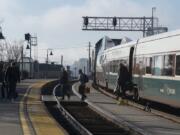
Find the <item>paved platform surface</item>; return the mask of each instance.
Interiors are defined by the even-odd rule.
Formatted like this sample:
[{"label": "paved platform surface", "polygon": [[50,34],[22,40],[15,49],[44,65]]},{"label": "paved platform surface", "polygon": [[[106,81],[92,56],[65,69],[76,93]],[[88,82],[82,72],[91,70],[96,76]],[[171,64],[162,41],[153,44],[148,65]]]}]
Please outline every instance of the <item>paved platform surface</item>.
[{"label": "paved platform surface", "polygon": [[[90,93],[88,94],[87,95],[88,98],[87,98],[86,102],[88,102],[95,106],[96,106],[101,110],[102,110],[107,114],[113,118],[120,123],[135,129],[140,132],[149,135],[180,135],[180,124],[153,114],[149,112],[146,112],[137,108],[131,106],[125,105],[119,105],[117,101],[99,92],[91,87]],[[79,96],[80,96],[77,91],[78,87],[79,84],[77,83],[73,86],[75,93]]]},{"label": "paved platform surface", "polygon": [[14,103],[12,103],[8,100],[2,100],[0,97],[0,134],[5,135],[21,135],[23,134],[21,126],[21,123],[19,115],[19,104],[22,99],[23,95],[27,92],[26,91],[31,84],[35,82],[29,80],[23,81],[17,86],[17,92],[20,94]]},{"label": "paved platform surface", "polygon": [[19,94],[18,98],[13,103],[8,100],[3,101],[5,100],[0,99],[0,135],[50,135],[48,134],[57,135],[63,135],[67,134],[64,129],[62,129],[47,111],[46,108],[42,102],[40,96],[41,87],[49,81],[45,80],[23,80],[17,87],[17,91]]}]

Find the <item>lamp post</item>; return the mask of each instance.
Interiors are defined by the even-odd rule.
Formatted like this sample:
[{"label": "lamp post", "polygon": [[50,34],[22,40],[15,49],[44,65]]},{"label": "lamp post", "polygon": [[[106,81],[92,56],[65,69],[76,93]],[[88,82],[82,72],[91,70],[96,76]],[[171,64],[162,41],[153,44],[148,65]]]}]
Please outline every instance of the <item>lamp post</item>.
[{"label": "lamp post", "polygon": [[[53,55],[52,50],[53,49],[47,49],[47,60],[46,62],[48,65],[49,61],[49,57],[48,56],[51,55]],[[50,50],[50,54],[49,53]]]},{"label": "lamp post", "polygon": [[29,41],[28,42],[26,49],[30,49],[30,62],[29,60],[30,68],[30,79],[32,76],[32,67],[31,58],[32,60],[31,55],[31,47],[32,49],[31,42],[31,35],[28,33],[26,33],[25,36],[25,40]]},{"label": "lamp post", "polygon": [[[47,70],[45,74],[46,75],[45,78],[48,78],[48,70],[49,58],[48,56],[51,55],[53,55],[52,50],[53,49],[47,49],[47,58],[46,62],[47,66],[46,64]],[[50,55],[49,53],[50,50]]]},{"label": "lamp post", "polygon": [[[26,44],[23,44],[27,42],[24,42],[27,40],[23,40],[22,42],[21,51],[21,76],[23,80],[24,78],[24,71],[23,73],[24,69],[24,45],[26,45]],[[30,49],[30,46],[27,44],[26,48],[26,49]],[[29,63],[30,65],[30,60]]]},{"label": "lamp post", "polygon": [[32,65],[32,55],[31,57],[32,46],[37,46],[37,36],[32,36],[28,33],[26,33],[25,36],[25,40],[29,42],[28,43],[26,49],[30,49],[30,74],[32,78],[32,68],[33,70]]}]

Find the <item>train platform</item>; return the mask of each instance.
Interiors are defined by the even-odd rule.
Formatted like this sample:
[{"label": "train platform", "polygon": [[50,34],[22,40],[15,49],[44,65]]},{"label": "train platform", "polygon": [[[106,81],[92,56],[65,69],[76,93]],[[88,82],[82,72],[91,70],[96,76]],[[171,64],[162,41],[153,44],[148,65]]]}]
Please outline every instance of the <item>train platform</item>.
[{"label": "train platform", "polygon": [[[91,105],[102,114],[106,117],[112,119],[116,123],[126,128],[129,128],[129,130],[133,130],[144,135],[180,135],[180,123],[171,120],[152,113],[150,112],[143,111],[143,110],[127,104],[121,104],[116,100],[112,98],[107,96],[91,87],[91,86],[92,85],[88,84],[90,88],[90,93],[87,93],[87,99],[84,101]],[[73,91],[80,99],[80,96],[78,92],[78,89],[79,83],[77,83],[73,85]]]},{"label": "train platform", "polygon": [[49,81],[45,80],[23,80],[17,87],[17,91],[19,94],[18,98],[13,102],[7,101],[9,100],[4,100],[0,99],[0,134],[5,135],[47,135],[51,134],[56,135],[67,135],[66,131],[59,125],[49,113],[46,108],[42,102],[40,97],[41,91],[42,86],[46,84]]}]

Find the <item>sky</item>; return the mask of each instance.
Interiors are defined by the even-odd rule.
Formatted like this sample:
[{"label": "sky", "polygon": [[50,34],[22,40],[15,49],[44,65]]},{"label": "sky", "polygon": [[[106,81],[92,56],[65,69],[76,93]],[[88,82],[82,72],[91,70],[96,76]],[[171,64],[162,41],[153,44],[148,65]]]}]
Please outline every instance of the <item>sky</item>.
[{"label": "sky", "polygon": [[52,49],[53,56],[49,56],[49,61],[60,63],[60,59],[62,54],[64,57],[64,63],[69,65],[80,58],[84,57],[88,57],[88,42],[91,42],[92,46],[101,38],[106,35],[112,38],[120,38],[125,36],[134,39],[134,40],[142,37],[142,33],[138,32],[113,32],[105,31],[107,32],[97,31],[82,31],[82,25],[83,21],[82,16],[113,16],[126,17],[124,16],[134,17],[151,16],[151,11],[152,7],[156,7],[155,16],[159,18],[161,24],[168,27],[170,31],[180,29],[180,7],[180,0],[0,0],[0,25],[2,28],[4,35],[8,41],[20,40],[24,40],[24,33],[31,33],[31,35],[37,35],[38,39],[38,47],[37,47],[31,51],[35,54],[32,55],[38,57],[39,62],[45,62],[46,57],[47,53],[47,48]]}]

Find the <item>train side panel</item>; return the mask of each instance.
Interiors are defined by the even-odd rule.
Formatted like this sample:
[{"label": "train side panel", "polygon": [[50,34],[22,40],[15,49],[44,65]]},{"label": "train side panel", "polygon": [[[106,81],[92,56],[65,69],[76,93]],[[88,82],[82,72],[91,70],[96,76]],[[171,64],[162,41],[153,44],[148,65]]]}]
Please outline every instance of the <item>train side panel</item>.
[{"label": "train side panel", "polygon": [[118,66],[121,60],[126,61],[129,65],[129,59],[130,49],[133,45],[134,49],[133,66],[133,79],[134,83],[136,83],[139,90],[139,94],[141,98],[147,99],[165,104],[176,107],[180,107],[180,66],[180,31],[176,31],[174,32],[170,32],[163,34],[142,39],[139,40],[132,43],[125,44],[102,51],[101,55],[99,55],[99,61],[102,60],[102,61],[99,65],[102,69],[97,71],[97,79],[102,86],[107,87],[113,90],[116,86]]},{"label": "train side panel", "polygon": [[[180,60],[178,57],[180,53],[180,36],[179,34],[175,34],[173,35],[169,35],[169,36],[157,39],[153,39],[145,42],[141,41],[138,45],[136,49],[136,57],[135,55],[136,60],[135,67],[134,82],[137,83],[140,91],[140,97],[165,104],[176,107],[180,107],[180,78],[179,80],[177,76],[176,78],[177,73],[177,69],[178,69],[180,65],[178,64]],[[151,65],[149,65],[150,60],[151,58]]]}]

